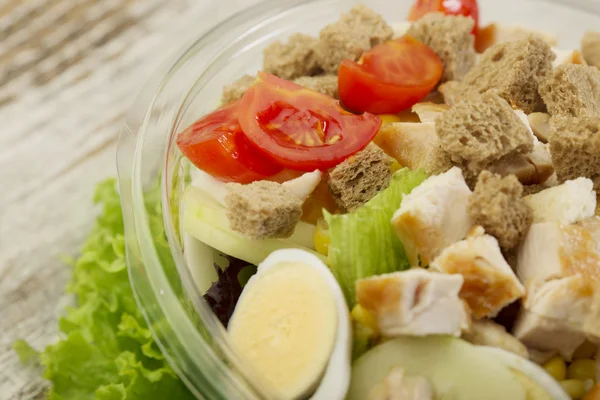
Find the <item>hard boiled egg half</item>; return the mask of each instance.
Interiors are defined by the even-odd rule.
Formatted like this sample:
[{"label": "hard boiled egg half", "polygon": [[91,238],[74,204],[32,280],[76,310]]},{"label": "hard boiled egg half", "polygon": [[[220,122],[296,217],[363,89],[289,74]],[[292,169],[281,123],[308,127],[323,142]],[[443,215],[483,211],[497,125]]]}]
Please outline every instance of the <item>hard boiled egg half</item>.
[{"label": "hard boiled egg half", "polygon": [[295,249],[283,249],[271,253],[258,267],[257,273],[250,279],[244,289],[229,323],[228,330],[233,346],[255,368],[258,375],[264,377],[266,386],[270,387],[283,399],[343,400],[349,385],[351,370],[351,325],[349,311],[340,287],[327,266],[316,256],[306,251]]}]

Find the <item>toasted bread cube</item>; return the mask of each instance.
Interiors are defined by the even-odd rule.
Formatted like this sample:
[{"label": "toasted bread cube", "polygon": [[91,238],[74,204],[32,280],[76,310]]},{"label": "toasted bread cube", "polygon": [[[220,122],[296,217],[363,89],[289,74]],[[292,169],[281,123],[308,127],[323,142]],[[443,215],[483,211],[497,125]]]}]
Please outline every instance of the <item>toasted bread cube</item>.
[{"label": "toasted bread cube", "polygon": [[469,342],[476,345],[496,347],[516,354],[526,359],[529,359],[529,353],[527,347],[510,333],[508,333],[504,327],[490,320],[480,320],[478,321],[473,321],[469,330],[463,334],[463,338]]},{"label": "toasted bread cube", "polygon": [[460,81],[475,64],[476,56],[474,45],[475,38],[471,33],[474,26],[474,20],[471,18],[453,15],[451,16],[440,13],[429,13],[417,21],[413,22],[411,27],[408,30],[407,35],[411,36],[432,48],[439,57],[444,66],[444,71],[440,82],[456,80]]},{"label": "toasted bread cube", "polygon": [[584,178],[579,178],[575,180],[568,181],[558,186],[546,189],[536,194],[527,196],[523,199],[529,204],[533,211],[533,222],[537,223],[544,222],[555,222],[565,224],[573,224],[593,216],[595,211],[597,202],[596,195],[593,189],[593,183],[590,179]]},{"label": "toasted bread cube", "polygon": [[582,54],[587,64],[600,68],[600,32],[587,31],[582,38],[581,49]]},{"label": "toasted bread cube", "polygon": [[485,231],[496,238],[503,250],[508,251],[515,247],[523,238],[533,219],[532,211],[528,204],[522,199],[522,186],[515,176],[510,175],[504,178],[484,170],[479,177],[474,191],[469,201],[468,212],[474,223],[483,227]]},{"label": "toasted bread cube", "polygon": [[242,98],[246,91],[254,84],[256,80],[256,76],[245,75],[240,78],[231,84],[224,87],[221,102],[222,105],[226,105],[238,100]]},{"label": "toasted bread cube", "polygon": [[438,88],[439,93],[442,95],[445,104],[449,106],[453,106],[459,102],[466,96],[463,92],[461,83],[457,81],[448,81],[441,84]]},{"label": "toasted bread cube", "polygon": [[295,79],[294,82],[299,85],[318,92],[334,98],[339,100],[338,85],[338,77],[335,75],[321,75],[319,76],[305,76]]},{"label": "toasted bread cube", "polygon": [[466,170],[477,173],[496,161],[510,154],[516,153],[527,154],[533,150],[533,140],[532,135],[507,102],[497,95],[490,93],[474,96],[457,104],[436,119],[436,132],[439,138],[440,147],[450,155],[454,164],[463,166]]},{"label": "toasted bread cube", "polygon": [[385,21],[382,16],[362,4],[353,8],[347,13],[343,14],[338,21],[325,27],[320,33],[319,40],[316,51],[318,61],[322,69],[327,73],[336,74],[341,62],[346,59],[357,61],[364,52],[390,39],[393,34],[393,30]]},{"label": "toasted bread cube", "polygon": [[522,110],[527,114],[534,112],[541,102],[538,90],[540,83],[552,69],[552,63],[556,57],[547,42],[535,35],[531,35],[525,39],[496,44],[484,52],[479,61],[467,74],[461,83],[459,93],[454,96],[466,98],[479,93],[492,92],[503,98],[514,107]]},{"label": "toasted bread cube", "polygon": [[598,234],[600,233],[600,224],[574,225],[563,225],[553,222],[533,223],[518,250],[516,272],[521,282],[527,286],[532,282],[542,282],[550,279],[559,278],[580,274],[584,274],[592,279],[600,279],[600,250]]},{"label": "toasted bread cube", "polygon": [[465,279],[459,295],[468,304],[472,314],[477,319],[496,316],[502,308],[520,298],[525,294],[525,290],[504,258],[496,239],[483,233],[483,229],[480,227],[475,229],[472,235],[464,240],[448,246],[431,264],[431,270],[452,274],[459,274]]},{"label": "toasted bread cube", "polygon": [[543,99],[550,114],[554,116],[559,115],[578,117],[592,117],[600,115],[600,69],[591,66],[572,64],[562,64],[553,70],[548,76],[540,85],[539,92]]},{"label": "toasted bread cube", "polygon": [[399,238],[403,244],[411,266],[427,265],[437,257],[445,247],[463,239],[469,231],[472,225],[472,221],[467,212],[467,207],[471,192],[466,184],[459,168],[454,167],[447,172],[429,178],[410,193],[404,197],[401,205],[392,218],[392,224]]},{"label": "toasted bread cube", "polygon": [[585,177],[589,178],[593,181],[595,190],[600,189],[600,116],[594,117],[578,118],[554,116],[550,121],[549,141],[553,164],[560,182]]},{"label": "toasted bread cube", "polygon": [[227,184],[228,192],[225,196],[226,213],[230,223],[231,229],[254,239],[279,238],[289,238],[293,233],[302,213],[302,201],[299,196],[282,185],[271,181],[258,181],[247,185],[232,183]]},{"label": "toasted bread cube", "polygon": [[424,336],[434,334],[444,334],[458,336],[469,326],[469,320],[464,305],[458,295],[464,279],[459,275],[451,275],[431,272],[418,268],[406,271],[376,276],[358,280],[356,284],[357,302],[376,317],[379,330],[384,336],[391,337],[402,335]]},{"label": "toasted bread cube", "polygon": [[348,211],[353,211],[367,202],[378,193],[387,187],[392,176],[391,167],[393,160],[374,144],[370,144],[367,148],[350,157],[335,167],[329,174],[329,185],[330,191],[339,206]]},{"label": "toasted bread cube", "polygon": [[269,45],[264,51],[264,56],[263,69],[267,72],[288,80],[294,79],[303,76],[310,76],[320,72],[321,70],[318,63],[315,51],[318,43],[318,39],[308,35],[298,33],[291,36],[288,41],[284,43],[277,41]]}]

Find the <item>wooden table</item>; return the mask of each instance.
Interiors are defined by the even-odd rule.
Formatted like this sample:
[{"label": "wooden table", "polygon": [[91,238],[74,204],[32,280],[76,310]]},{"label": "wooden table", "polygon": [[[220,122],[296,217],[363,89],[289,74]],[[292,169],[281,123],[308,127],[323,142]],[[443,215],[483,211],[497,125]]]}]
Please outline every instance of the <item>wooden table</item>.
[{"label": "wooden table", "polygon": [[0,399],[30,399],[43,397],[44,386],[36,371],[21,366],[10,346],[16,338],[24,338],[39,349],[54,341],[57,334],[57,317],[68,300],[62,295],[71,272],[60,259],[60,255],[74,255],[88,233],[95,216],[91,201],[94,187],[103,177],[115,175],[115,146],[124,116],[144,82],[186,33],[187,27],[210,24],[255,1],[235,0],[31,0],[0,0]]}]

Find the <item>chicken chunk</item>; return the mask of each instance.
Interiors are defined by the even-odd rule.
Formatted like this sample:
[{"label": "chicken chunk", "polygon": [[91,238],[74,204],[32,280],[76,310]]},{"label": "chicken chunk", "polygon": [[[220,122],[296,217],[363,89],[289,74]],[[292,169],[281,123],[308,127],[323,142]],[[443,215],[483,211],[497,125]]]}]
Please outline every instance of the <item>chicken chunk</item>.
[{"label": "chicken chunk", "polygon": [[419,376],[406,376],[403,369],[399,367],[394,367],[389,373],[382,382],[374,387],[369,394],[368,400],[433,400],[433,390],[430,383],[426,378]]},{"label": "chicken chunk", "polygon": [[510,333],[508,333],[504,327],[490,320],[481,320],[479,321],[473,321],[473,322],[469,330],[463,334],[463,338],[472,344],[500,348],[518,355],[526,359],[529,359],[529,353],[527,347]]},{"label": "chicken chunk", "polygon": [[435,123],[436,118],[440,116],[443,112],[447,111],[450,107],[445,104],[438,104],[430,102],[422,102],[416,104],[412,106],[412,111],[418,115],[420,122],[425,123]]},{"label": "chicken chunk", "polygon": [[424,336],[434,334],[443,334],[460,336],[461,332],[470,325],[464,302],[459,297],[459,292],[463,283],[462,276],[431,272],[418,268],[406,271],[387,274],[358,280],[356,284],[357,302],[371,313],[376,316],[379,330],[384,336],[391,337],[402,335]]},{"label": "chicken chunk", "polygon": [[527,346],[541,350],[555,350],[568,359],[587,339],[597,344],[600,337],[600,324],[598,320],[600,316],[600,282],[581,274],[539,283],[533,283],[528,286],[528,294],[524,302],[522,311],[514,327],[515,336],[524,342]]},{"label": "chicken chunk", "polygon": [[537,223],[532,225],[518,251],[516,272],[521,282],[526,286],[534,282],[544,282],[551,279],[560,278],[583,273],[591,279],[600,279],[600,241],[598,237],[600,229],[599,224],[575,225],[563,225],[553,222]]},{"label": "chicken chunk", "polygon": [[472,314],[477,319],[496,316],[502,308],[520,298],[525,294],[525,290],[504,258],[496,239],[491,236],[484,234],[482,227],[477,227],[469,237],[446,248],[432,263],[430,267],[433,271],[462,275],[464,282],[459,295],[468,304]]},{"label": "chicken chunk", "polygon": [[472,226],[472,221],[467,212],[467,206],[472,193],[465,182],[460,169],[454,167],[447,172],[429,178],[410,193],[404,197],[400,209],[396,211],[392,219],[392,224],[405,249],[409,261],[412,266],[427,265],[437,257],[445,247],[462,239],[466,236]]},{"label": "chicken chunk", "polygon": [[590,179],[584,178],[579,178],[575,180],[568,181],[558,186],[544,190],[538,193],[524,197],[524,199],[530,206],[533,211],[533,223],[546,222],[556,222],[564,224],[572,224],[593,216],[596,206],[596,194],[593,189],[593,183]]}]

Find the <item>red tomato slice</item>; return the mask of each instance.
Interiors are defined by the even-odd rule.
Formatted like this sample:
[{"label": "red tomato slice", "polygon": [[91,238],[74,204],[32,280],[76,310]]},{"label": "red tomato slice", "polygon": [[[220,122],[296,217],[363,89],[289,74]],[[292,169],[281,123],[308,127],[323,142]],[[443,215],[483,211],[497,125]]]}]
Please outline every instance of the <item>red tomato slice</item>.
[{"label": "red tomato slice", "polygon": [[426,14],[432,12],[441,12],[448,15],[461,15],[473,18],[475,21],[475,25],[473,30],[473,34],[477,34],[479,19],[479,14],[477,0],[416,0],[416,1],[412,8],[408,18],[411,21],[415,21],[421,18]]},{"label": "red tomato slice", "polygon": [[394,114],[407,109],[421,100],[431,92],[441,77],[443,70],[443,65],[437,55],[432,49],[410,37],[405,37],[378,45],[363,55],[362,65],[350,60],[345,60],[341,63],[338,74],[338,86],[340,98],[345,107],[351,110],[359,112],[369,112],[375,114]]},{"label": "red tomato slice", "polygon": [[336,100],[330,97],[267,73],[259,72],[258,81],[246,93],[242,99],[239,120],[245,134],[251,142],[283,166],[291,169],[304,171],[323,170],[333,167],[351,155],[363,149],[375,136],[381,125],[381,118],[368,113],[357,115],[344,111]]},{"label": "red tomato slice", "polygon": [[177,144],[184,155],[197,167],[216,178],[227,182],[250,183],[276,174],[283,169],[247,140],[238,122],[238,115],[240,100],[203,117],[178,135]]}]

